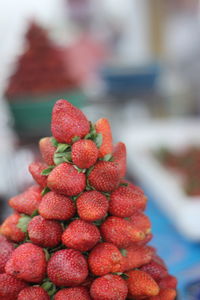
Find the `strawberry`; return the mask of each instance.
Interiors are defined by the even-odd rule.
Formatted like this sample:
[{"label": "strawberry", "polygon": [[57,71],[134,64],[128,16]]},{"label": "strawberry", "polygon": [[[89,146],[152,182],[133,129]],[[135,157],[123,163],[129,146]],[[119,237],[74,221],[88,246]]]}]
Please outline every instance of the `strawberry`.
[{"label": "strawberry", "polygon": [[90,270],[94,275],[99,276],[106,275],[107,273],[111,273],[120,272],[122,269],[122,263],[123,259],[122,255],[119,250],[114,244],[104,242],[99,244],[92,249],[89,255],[88,262]]},{"label": "strawberry", "polygon": [[62,241],[63,243],[66,247],[81,251],[87,251],[94,247],[100,239],[100,233],[97,227],[93,224],[87,222],[83,220],[78,219],[73,221],[68,225],[62,236]]},{"label": "strawberry", "polygon": [[135,211],[129,219],[134,226],[135,224],[135,226],[146,234],[152,233],[151,232],[151,223],[148,217],[149,216],[147,216],[143,213],[139,211]]},{"label": "strawberry", "polygon": [[10,257],[14,249],[14,245],[10,242],[3,236],[0,235],[0,273],[5,273],[5,267],[6,263]]},{"label": "strawberry", "polygon": [[160,282],[159,283],[160,288],[165,289],[167,288],[176,289],[177,285],[177,279],[173,276],[168,274],[166,277],[162,278]]},{"label": "strawberry", "polygon": [[150,234],[146,234],[144,239],[143,240],[136,243],[138,246],[145,246],[148,242],[152,240],[153,236],[152,233],[148,233]]},{"label": "strawberry", "polygon": [[85,189],[86,183],[86,179],[85,174],[81,173],[80,173],[75,169],[73,165],[66,163],[61,163],[61,164],[57,166],[53,169],[48,177],[47,182],[48,187],[54,191],[65,195],[70,196],[76,195],[80,193]]},{"label": "strawberry", "polygon": [[146,206],[146,202],[147,198],[140,194],[134,190],[133,190],[128,187],[124,186],[119,186],[115,191],[111,193],[109,205],[109,210],[110,214],[111,214],[118,217],[129,217],[134,214],[135,210],[144,210]]},{"label": "strawberry", "polygon": [[126,172],[126,147],[124,143],[120,142],[114,146],[113,155],[113,156],[115,163],[117,163],[119,169],[120,177],[123,178],[125,176]]},{"label": "strawberry", "polygon": [[47,165],[54,165],[54,161],[53,159],[54,153],[56,149],[53,145],[51,141],[51,137],[45,137],[41,139],[40,138],[39,145],[40,152],[44,161]]},{"label": "strawberry", "polygon": [[46,219],[53,219],[62,221],[63,220],[67,220],[73,217],[76,211],[75,206],[73,202],[69,197],[62,195],[56,193],[51,191],[44,195],[41,202],[39,206],[39,211],[40,215],[44,217]]},{"label": "strawberry", "polygon": [[63,289],[57,292],[54,297],[54,300],[73,300],[71,299],[80,300],[91,300],[91,298],[86,288],[82,287],[75,287],[71,288]]},{"label": "strawberry", "polygon": [[85,280],[88,275],[88,267],[87,262],[84,256],[78,251],[71,249],[66,249],[55,252],[53,255],[49,260],[47,268],[48,276],[53,283],[58,286],[72,286],[81,284]]},{"label": "strawberry", "polygon": [[138,191],[136,192],[140,193],[144,195],[144,192],[141,187],[135,185],[131,182],[128,180],[125,179],[121,180],[121,183],[126,185],[128,187],[134,190],[134,191]]},{"label": "strawberry", "polygon": [[46,291],[41,287],[37,286],[31,286],[33,287],[28,287],[22,290],[19,294],[17,300],[46,300],[50,300],[50,298]]},{"label": "strawberry", "polygon": [[115,163],[107,161],[98,161],[91,172],[88,177],[89,181],[89,184],[97,190],[100,191],[107,192],[111,192],[117,188],[119,184],[120,180],[120,177],[117,165]]},{"label": "strawberry", "polygon": [[152,297],[148,298],[151,300],[175,300],[176,296],[176,290],[172,289],[161,289],[159,295]]},{"label": "strawberry", "polygon": [[59,222],[45,219],[41,216],[36,216],[29,222],[28,227],[28,234],[30,239],[33,243],[42,247],[56,247],[61,241],[62,232],[63,232],[61,224]]},{"label": "strawberry", "polygon": [[4,223],[1,225],[0,230],[0,234],[4,235],[6,237],[11,240],[15,242],[20,242],[24,240],[25,238],[25,233],[22,232],[21,229],[18,228],[17,225],[21,217],[18,213],[14,213],[5,219]]},{"label": "strawberry", "polygon": [[90,128],[89,123],[87,119],[83,113],[69,102],[65,100],[61,99],[56,102],[53,109],[52,115],[52,119],[51,128],[53,136],[55,137],[58,142],[64,143],[68,143],[68,144],[72,143],[72,139],[77,136],[81,138],[83,138],[89,132]]},{"label": "strawberry", "polygon": [[152,261],[147,264],[144,265],[139,269],[147,273],[157,282],[158,282],[168,274],[166,268],[161,265],[158,263],[152,260]]},{"label": "strawberry", "polygon": [[121,248],[125,248],[136,242],[141,240],[144,239],[144,233],[136,228],[135,226],[131,224],[131,222],[125,219],[120,218],[116,217],[108,217],[104,223],[102,224],[100,228],[103,239],[107,242],[114,243],[117,247]]},{"label": "strawberry", "polygon": [[109,204],[109,203],[106,197],[101,193],[97,191],[89,191],[82,193],[77,199],[76,206],[77,204],[77,210],[80,217],[82,219],[86,221],[94,221],[102,219],[106,214],[108,210]]},{"label": "strawberry", "polygon": [[20,213],[23,213],[28,215],[32,215],[34,211],[38,209],[39,204],[42,198],[41,193],[42,189],[38,186],[36,185],[34,185],[30,187],[22,193],[16,196],[11,198],[9,201],[9,205],[16,211]]},{"label": "strawberry", "polygon": [[27,285],[25,282],[15,278],[15,277],[9,275],[4,273],[5,274],[0,274],[0,299],[3,300],[16,300],[17,298],[17,296],[21,290],[25,288]]},{"label": "strawberry", "polygon": [[156,254],[156,249],[154,249],[154,255],[152,260],[156,262],[157,263],[158,263],[162,266],[167,269],[167,267],[163,259]]},{"label": "strawberry", "polygon": [[72,153],[71,151],[72,159],[73,163],[80,168],[85,169],[85,168],[89,168],[95,164],[97,160],[98,156],[98,149],[95,143],[91,140],[84,139],[76,142],[72,145]]},{"label": "strawberry", "polygon": [[125,280],[121,278],[121,277],[117,275],[108,274],[94,280],[91,286],[90,293],[92,297],[92,299],[97,300],[125,300],[128,292],[127,286]]},{"label": "strawberry", "polygon": [[138,268],[145,264],[149,263],[152,259],[154,252],[151,247],[147,246],[143,247],[133,246],[128,247],[128,248],[121,250],[123,255],[123,268],[122,266],[123,271],[127,271],[136,268]]},{"label": "strawberry", "polygon": [[159,294],[159,287],[158,285],[152,277],[148,274],[142,271],[138,270],[133,270],[128,272],[127,273],[128,277],[127,281],[129,294],[131,297],[139,297],[143,298],[148,297],[155,296]]},{"label": "strawberry", "polygon": [[21,245],[13,251],[11,257],[8,261],[5,268],[7,274],[14,276],[19,279],[24,280],[29,282],[38,283],[42,281],[45,276],[46,268],[46,262],[45,255],[43,249],[37,246],[30,243],[26,243]]},{"label": "strawberry", "polygon": [[97,133],[101,133],[102,135],[102,144],[99,149],[99,157],[103,157],[108,154],[112,153],[112,135],[111,128],[109,122],[106,118],[100,118],[95,124],[95,128]]},{"label": "strawberry", "polygon": [[42,171],[48,167],[46,164],[38,161],[34,162],[29,165],[29,171],[31,174],[33,178],[40,186],[44,188],[45,186],[46,188],[47,182],[47,176],[41,174]]}]

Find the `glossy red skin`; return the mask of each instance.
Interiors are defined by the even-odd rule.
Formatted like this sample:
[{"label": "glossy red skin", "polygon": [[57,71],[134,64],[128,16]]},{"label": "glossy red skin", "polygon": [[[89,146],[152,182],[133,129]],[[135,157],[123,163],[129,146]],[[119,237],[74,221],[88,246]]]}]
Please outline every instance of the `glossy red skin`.
[{"label": "glossy red skin", "polygon": [[41,175],[41,173],[44,169],[48,168],[48,166],[47,164],[42,162],[37,161],[32,163],[29,166],[29,171],[31,174],[33,178],[41,187],[45,188],[47,184],[47,176],[43,175]]},{"label": "glossy red skin", "polygon": [[36,216],[29,222],[28,227],[28,234],[31,241],[35,244],[44,248],[49,247],[53,248],[60,244],[63,231],[61,224],[59,222],[51,220],[47,220],[45,219],[41,216]]},{"label": "glossy red skin", "polygon": [[85,258],[79,251],[71,249],[67,249],[65,250],[60,250],[56,252],[55,253],[50,259],[48,262],[47,270],[48,276],[51,281],[58,286],[73,286],[78,285],[85,281],[88,275],[88,267],[87,262]]},{"label": "glossy red skin", "polygon": [[136,299],[140,297],[142,298],[155,296],[159,294],[159,290],[160,290],[158,285],[152,277],[148,274],[142,271],[138,270],[133,270],[126,273],[128,275],[127,282],[129,294],[131,297],[135,297]]},{"label": "glossy red skin", "polygon": [[76,142],[72,145],[72,153],[71,151],[72,159],[73,163],[80,168],[85,169],[85,168],[89,168],[95,164],[98,158],[98,149],[96,145],[92,140],[83,139]]},{"label": "glossy red skin", "polygon": [[53,135],[56,139],[58,142],[71,144],[72,142],[73,137],[77,136],[81,138],[83,138],[88,132],[89,134],[90,127],[89,123],[82,111],[81,111],[66,100],[61,99],[57,101],[56,100],[55,106],[54,104],[52,115],[51,130]]},{"label": "glossy red skin", "polygon": [[163,278],[168,275],[168,273],[165,267],[164,268],[161,264],[154,262],[156,261],[152,261],[147,264],[144,265],[139,269],[147,273],[157,282],[158,282]]},{"label": "glossy red skin", "polygon": [[126,172],[126,165],[127,161],[126,156],[126,147],[124,143],[120,142],[114,146],[113,153],[114,160],[118,165],[120,176],[122,179],[125,176]]},{"label": "glossy red skin", "polygon": [[27,283],[5,273],[4,274],[0,274],[0,299],[3,300],[16,300],[18,295],[20,291],[26,287],[27,287]]},{"label": "glossy red skin", "polygon": [[133,225],[128,220],[117,217],[108,217],[105,221],[100,227],[101,234],[104,240],[104,241],[112,243],[118,247],[121,248],[125,248],[136,242],[143,240],[145,236],[143,232],[139,230]]},{"label": "glossy red skin", "polygon": [[83,191],[85,189],[86,185],[86,178],[85,174],[81,173],[80,173],[75,169],[73,165],[66,163],[61,163],[61,164],[57,166],[53,169],[48,177],[47,182],[47,186],[52,190],[58,193],[68,196],[72,196],[77,195]]},{"label": "glossy red skin", "polygon": [[86,221],[94,221],[102,219],[106,214],[108,210],[109,204],[109,203],[106,197],[101,193],[97,191],[88,191],[83,193],[78,197],[76,202],[78,214],[79,214],[80,218]]},{"label": "glossy red skin", "polygon": [[160,288],[164,288],[163,289],[167,288],[176,289],[177,287],[177,279],[173,276],[169,274],[167,275],[169,276],[167,276],[162,279],[161,280],[159,283]]},{"label": "glossy red skin", "polygon": [[4,236],[0,235],[0,274],[3,273],[5,273],[5,267],[6,263],[11,256],[11,255],[14,250],[15,249],[13,244],[7,240]]},{"label": "glossy red skin", "polygon": [[46,271],[46,261],[45,254],[42,248],[30,243],[25,243],[16,248],[13,252],[11,257],[8,261],[5,268],[7,274],[14,276],[19,279],[30,282],[34,283],[38,283],[42,281],[44,279]]},{"label": "glossy red skin", "polygon": [[175,300],[176,298],[176,290],[172,289],[161,289],[159,295],[152,297],[148,298],[151,300]]},{"label": "glossy red skin", "polygon": [[108,243],[103,242],[94,247],[89,254],[88,261],[89,266],[90,270],[93,274],[97,276],[101,276],[105,275],[109,273],[121,272],[122,270],[123,257],[121,253],[117,247],[114,244]]},{"label": "glossy red skin", "polygon": [[63,220],[67,220],[73,217],[76,211],[75,205],[72,200],[68,197],[57,193],[52,191],[51,191],[44,195],[41,202],[39,206],[39,211],[40,215],[47,219],[58,220],[62,221]]},{"label": "glossy red skin", "polygon": [[63,243],[66,247],[81,251],[82,252],[87,251],[91,249],[99,242],[100,238],[100,233],[98,229],[94,224],[87,222],[83,220],[78,219],[73,221],[67,226],[62,236],[62,241]]},{"label": "glossy red skin", "polygon": [[147,216],[142,212],[138,210],[133,213],[129,219],[131,222],[133,224],[138,228],[144,232],[146,234],[152,233],[151,232],[151,223],[149,217]]},{"label": "glossy red skin", "polygon": [[111,193],[109,204],[109,211],[113,216],[122,217],[122,218],[127,217],[131,217],[137,209],[138,210],[144,210],[146,206],[146,197],[136,191],[125,186],[121,186]]},{"label": "glossy red skin", "polygon": [[57,292],[54,297],[54,300],[73,300],[71,299],[78,300],[91,300],[91,298],[86,288],[82,287],[75,287],[71,288],[63,289]]},{"label": "glossy red skin", "polygon": [[54,153],[56,149],[53,145],[51,141],[51,137],[45,137],[41,139],[40,138],[39,145],[39,149],[41,154],[44,161],[47,165],[54,165],[54,159],[53,161]]},{"label": "glossy red skin", "polygon": [[10,240],[14,241],[15,242],[20,242],[24,240],[25,238],[25,233],[22,232],[21,229],[18,228],[17,225],[21,216],[17,213],[15,213],[7,217],[3,223],[0,228],[0,234],[4,235],[6,237]]},{"label": "glossy red skin", "polygon": [[91,172],[88,177],[90,185],[100,192],[111,192],[117,188],[120,182],[120,176],[117,165],[115,163],[107,161],[98,161]]},{"label": "glossy red skin", "polygon": [[23,213],[28,215],[32,215],[35,210],[37,210],[42,198],[41,194],[42,190],[42,188],[41,187],[37,185],[34,185],[30,187],[22,193],[16,196],[11,198],[9,201],[9,205],[16,211],[20,213]]},{"label": "glossy red skin", "polygon": [[103,157],[108,154],[112,153],[113,146],[112,145],[112,135],[111,128],[109,122],[106,118],[100,118],[95,124],[95,128],[97,133],[101,133],[102,135],[102,144],[99,149],[99,157]]},{"label": "glossy red skin", "polygon": [[128,291],[126,283],[121,277],[117,275],[108,274],[106,275],[98,278],[94,280],[92,284],[90,289],[90,293],[92,297],[92,299],[97,300],[125,300],[127,295]]},{"label": "glossy red skin", "polygon": [[38,286],[34,286],[32,287],[28,287],[22,290],[19,294],[17,300],[50,300],[50,297],[46,291],[42,288]]},{"label": "glossy red skin", "polygon": [[142,246],[142,247],[133,245],[135,246],[131,246],[123,250],[123,260],[122,269],[123,271],[127,271],[136,268],[138,268],[150,262],[151,261],[154,254],[154,252],[152,248],[148,246]]}]

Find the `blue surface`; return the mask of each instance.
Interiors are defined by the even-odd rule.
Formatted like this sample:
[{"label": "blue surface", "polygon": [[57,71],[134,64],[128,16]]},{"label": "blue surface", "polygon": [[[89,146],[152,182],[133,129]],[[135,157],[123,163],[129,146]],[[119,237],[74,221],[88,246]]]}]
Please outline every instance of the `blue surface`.
[{"label": "blue surface", "polygon": [[158,206],[153,202],[151,197],[149,195],[149,201],[147,211],[147,215],[151,218],[154,237],[151,244],[156,247],[160,256],[164,259],[168,266],[171,274],[177,276],[179,283],[178,287],[179,293],[179,300],[195,300],[200,299],[198,295],[200,292],[195,285],[195,290],[196,296],[192,296],[187,287],[192,283],[196,281],[200,281],[200,244],[193,243],[186,240],[178,233],[173,225],[158,208]]}]

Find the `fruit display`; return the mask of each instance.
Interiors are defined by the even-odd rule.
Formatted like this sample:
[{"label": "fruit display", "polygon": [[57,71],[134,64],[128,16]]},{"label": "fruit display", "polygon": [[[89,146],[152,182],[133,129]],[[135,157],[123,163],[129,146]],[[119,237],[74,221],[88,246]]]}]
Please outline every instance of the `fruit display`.
[{"label": "fruit display", "polygon": [[29,166],[29,170],[36,183],[24,192],[10,199],[9,204],[14,210],[13,214],[4,221],[0,228],[0,300],[24,300],[29,299],[46,300],[50,299],[59,300],[69,299],[86,300],[123,300],[127,299],[166,300],[175,300],[177,279],[169,274],[165,262],[156,254],[156,249],[147,244],[152,238],[150,219],[143,213],[146,207],[147,198],[141,188],[124,179],[126,171],[126,146],[121,142],[113,146],[112,133],[108,119],[102,118],[94,124],[88,121],[86,117],[81,111],[66,100],[58,100],[53,108],[51,125],[52,137],[46,137],[40,140],[39,147],[41,154],[41,161],[34,162]]},{"label": "fruit display", "polygon": [[156,152],[156,156],[163,165],[169,169],[174,173],[178,174],[181,179],[183,188],[186,194],[190,196],[200,196],[200,179],[199,175],[200,171],[200,148],[197,146],[191,146],[181,151],[176,152],[167,148],[163,148]]},{"label": "fruit display", "polygon": [[[65,58],[65,52],[53,43],[48,36],[48,32],[36,23],[31,23],[26,34],[26,48],[24,53],[19,58],[13,75],[10,77],[8,86],[5,92],[6,98],[13,102],[17,98],[27,97],[27,95],[36,96],[62,90],[66,90],[78,87],[80,83],[78,77],[73,77],[69,65],[67,65]],[[36,97],[34,101],[38,101]]]}]

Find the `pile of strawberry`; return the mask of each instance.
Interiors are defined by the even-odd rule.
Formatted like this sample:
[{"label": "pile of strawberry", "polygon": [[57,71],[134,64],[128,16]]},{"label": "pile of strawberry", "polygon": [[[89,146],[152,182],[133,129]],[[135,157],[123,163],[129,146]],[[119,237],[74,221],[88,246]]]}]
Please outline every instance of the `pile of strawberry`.
[{"label": "pile of strawberry", "polygon": [[81,111],[65,100],[58,100],[53,108],[52,123],[52,131],[53,137],[47,137],[40,140],[39,146],[43,161],[31,163],[29,170],[37,184],[32,186],[21,194],[9,199],[9,205],[14,209],[14,213],[6,219],[0,228],[0,300],[46,300],[50,299],[59,300],[67,300],[71,299],[82,300],[122,300],[126,299],[167,300],[173,300],[176,296],[176,279],[168,273],[166,265],[156,253],[155,249],[147,244],[152,238],[150,221],[143,213],[146,206],[147,199],[142,190],[124,179],[126,168],[126,149],[124,144],[120,142],[113,147],[112,142],[112,135],[109,123],[106,119],[100,119],[94,124],[90,123]]}]

